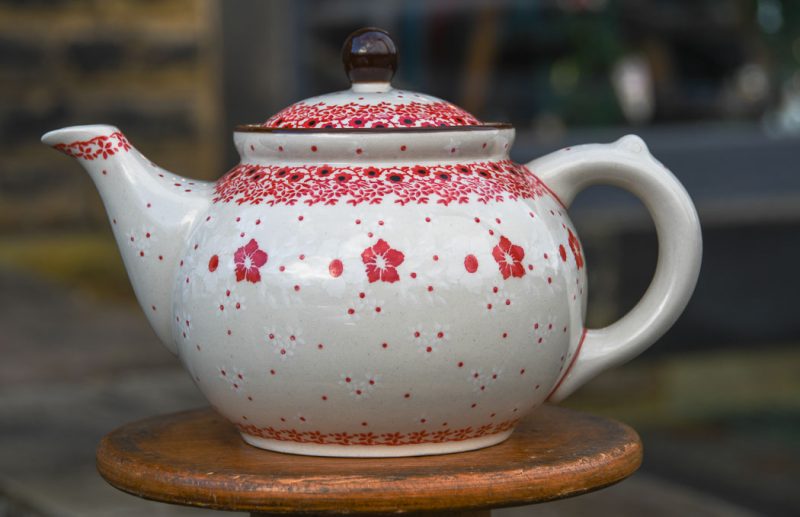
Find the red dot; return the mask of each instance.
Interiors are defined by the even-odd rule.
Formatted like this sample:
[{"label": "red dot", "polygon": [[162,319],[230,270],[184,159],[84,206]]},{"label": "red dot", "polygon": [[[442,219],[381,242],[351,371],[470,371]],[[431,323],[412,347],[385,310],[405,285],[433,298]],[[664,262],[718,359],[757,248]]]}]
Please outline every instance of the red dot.
[{"label": "red dot", "polygon": [[431,222],[431,218],[429,217],[425,217],[425,221],[429,223]]},{"label": "red dot", "polygon": [[299,215],[298,217],[298,221],[302,221],[304,220],[304,216],[303,215]]},{"label": "red dot", "polygon": [[276,373],[277,372],[273,369],[271,369],[270,372],[271,375],[275,375]]},{"label": "red dot", "polygon": [[432,292],[434,289],[435,288],[431,285],[430,284],[427,288],[428,292]]},{"label": "red dot", "polygon": [[411,397],[410,393],[405,393],[404,395],[404,399],[405,398],[407,399]]},{"label": "red dot", "polygon": [[218,267],[219,263],[219,259],[218,255],[214,254],[210,259],[208,264],[208,268],[210,272],[215,272]]},{"label": "red dot", "polygon": [[324,345],[321,343],[320,342],[317,346],[317,348],[321,350],[322,349],[324,348]]},{"label": "red dot", "polygon": [[382,348],[386,349],[387,347],[388,349],[388,343],[384,342],[383,344],[382,342]]},{"label": "red dot", "polygon": [[[144,256],[144,252],[142,251],[139,252],[140,257],[143,257]],[[188,283],[188,278],[187,281]]]},{"label": "red dot", "polygon": [[281,153],[284,149],[283,146],[279,146],[278,149]]},{"label": "red dot", "polygon": [[335,259],[330,262],[329,267],[329,272],[332,277],[337,278],[342,274],[343,270],[343,262],[339,259]]},{"label": "red dot", "polygon": [[324,395],[320,398],[324,401],[327,401],[328,399],[329,398],[325,395]]},{"label": "red dot", "polygon": [[548,277],[547,280],[548,284],[551,284],[552,282],[552,277]]},{"label": "red dot", "polygon": [[410,275],[411,278],[414,279],[418,276],[417,275],[415,272],[411,272]]},{"label": "red dot", "polygon": [[300,259],[298,260],[303,260],[305,259],[305,255],[304,254],[300,254],[298,258]]},{"label": "red dot", "polygon": [[355,312],[356,311],[352,308],[350,308],[347,310],[347,314],[349,315],[353,315]]},{"label": "red dot", "polygon": [[294,285],[294,289],[296,292],[300,290],[300,286],[298,285]]},{"label": "red dot", "polygon": [[368,426],[368,424],[365,420],[365,422],[362,422],[361,425],[364,426]]},{"label": "red dot", "polygon": [[476,217],[474,219],[475,223],[480,223],[480,218]]},{"label": "red dot", "polygon": [[464,365],[463,361],[459,361],[457,365],[460,368],[464,366]]},{"label": "red dot", "polygon": [[465,269],[469,273],[475,273],[478,269],[479,264],[477,259],[474,254],[470,254],[465,257],[464,262]]},{"label": "red dot", "polygon": [[559,245],[559,252],[562,259],[562,261],[566,262],[567,258],[567,254],[564,246],[563,245]]},{"label": "red dot", "polygon": [[435,261],[438,261],[439,260],[439,256],[437,255],[433,255],[432,259]]},{"label": "red dot", "polygon": [[526,370],[524,368],[520,370],[520,375],[524,375],[524,374]]},{"label": "red dot", "polygon": [[406,145],[401,145],[400,148],[401,151],[406,151],[407,148]]},{"label": "red dot", "polygon": [[356,154],[362,154],[363,150],[361,148],[357,148],[356,150]]},{"label": "red dot", "polygon": [[317,146],[313,145],[311,147],[311,151],[314,152],[318,151],[317,150]]},{"label": "red dot", "polygon": [[163,255],[159,255],[158,258],[158,259],[163,261]]},{"label": "red dot", "polygon": [[477,405],[478,404],[474,403],[471,405],[471,408],[475,408]]},{"label": "red dot", "polygon": [[375,312],[380,313],[382,309],[380,308],[382,307],[377,306],[379,307],[375,307]]},{"label": "red dot", "polygon": [[284,267],[286,266],[281,265],[279,268],[280,273],[281,272],[284,272],[286,268]]}]

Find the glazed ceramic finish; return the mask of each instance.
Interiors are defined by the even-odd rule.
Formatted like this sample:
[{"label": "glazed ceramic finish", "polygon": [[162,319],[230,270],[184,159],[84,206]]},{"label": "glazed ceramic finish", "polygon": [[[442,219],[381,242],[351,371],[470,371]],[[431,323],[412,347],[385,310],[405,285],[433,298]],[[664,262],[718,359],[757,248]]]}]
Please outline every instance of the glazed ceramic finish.
[{"label": "glazed ceramic finish", "polygon": [[[671,173],[652,158],[640,138],[627,137],[613,144],[572,147],[523,166],[508,160],[514,130],[479,124],[471,130],[370,130],[237,132],[234,139],[243,161],[214,184],[177,177],[148,162],[114,126],[80,126],[47,133],[42,141],[78,159],[92,176],[106,204],[118,244],[138,298],[160,338],[180,358],[211,404],[237,426],[246,441],[260,447],[293,453],[342,456],[399,456],[453,452],[491,445],[508,437],[518,420],[549,398],[561,399],[603,368],[627,360],[657,340],[681,312],[696,282],[700,258],[699,225],[689,197]],[[590,181],[616,184],[639,195],[654,215],[662,249],[654,282],[644,299],[630,314],[608,329],[585,331],[586,268],[581,246],[563,205]],[[358,87],[376,90],[374,83],[357,83],[343,98],[363,96]],[[397,91],[380,87],[370,95],[399,95]],[[383,101],[370,96],[369,106],[384,106]]]}]

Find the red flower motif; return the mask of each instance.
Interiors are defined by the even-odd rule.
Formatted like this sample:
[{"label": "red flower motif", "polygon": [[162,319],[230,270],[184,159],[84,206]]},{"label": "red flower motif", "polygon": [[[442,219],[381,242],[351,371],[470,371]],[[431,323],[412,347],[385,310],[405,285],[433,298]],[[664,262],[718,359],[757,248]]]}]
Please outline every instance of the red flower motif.
[{"label": "red flower motif", "polygon": [[568,231],[568,242],[571,250],[575,258],[577,268],[580,269],[584,266],[584,260],[582,255],[581,248],[580,244],[577,238],[569,228]]},{"label": "red flower motif", "polygon": [[404,254],[398,250],[392,249],[388,243],[381,238],[372,247],[368,247],[362,252],[361,257],[366,267],[366,271],[370,284],[379,280],[385,282],[395,282],[400,279],[396,268],[402,264],[404,260]]},{"label": "red flower motif", "polygon": [[251,239],[246,245],[238,249],[234,254],[235,270],[237,282],[244,280],[253,283],[258,283],[261,279],[259,268],[267,263],[268,257],[267,253],[259,249],[258,244],[255,239]]},{"label": "red flower motif", "polygon": [[521,277],[526,273],[521,262],[524,257],[524,251],[520,246],[514,245],[506,236],[501,236],[499,243],[492,251],[493,256],[497,262],[501,273],[504,279],[511,277]]}]

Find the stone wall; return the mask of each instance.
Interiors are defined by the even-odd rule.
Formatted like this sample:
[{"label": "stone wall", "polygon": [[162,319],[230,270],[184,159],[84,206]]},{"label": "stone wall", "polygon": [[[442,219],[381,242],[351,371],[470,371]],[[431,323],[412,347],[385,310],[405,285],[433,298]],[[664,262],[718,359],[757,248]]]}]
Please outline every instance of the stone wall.
[{"label": "stone wall", "polygon": [[179,174],[205,179],[216,178],[224,170],[221,155],[230,135],[221,125],[221,77],[218,2],[209,0],[0,0],[0,211],[0,234],[60,229],[96,229],[106,225],[104,211],[91,183],[76,163],[44,147],[38,140],[45,131],[71,125],[98,123],[116,124],[143,153],[160,165]]}]

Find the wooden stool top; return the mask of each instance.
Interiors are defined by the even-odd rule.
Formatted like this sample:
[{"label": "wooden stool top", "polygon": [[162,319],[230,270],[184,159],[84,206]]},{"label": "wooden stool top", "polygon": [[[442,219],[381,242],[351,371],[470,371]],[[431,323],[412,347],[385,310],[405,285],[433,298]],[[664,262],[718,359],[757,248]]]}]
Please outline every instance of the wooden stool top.
[{"label": "wooden stool top", "polygon": [[163,502],[228,510],[274,513],[368,513],[410,511],[459,511],[521,505],[573,496],[613,484],[632,474],[640,466],[642,454],[641,441],[633,429],[615,421],[548,405],[535,410],[504,443],[480,450],[448,455],[382,459],[328,458],[290,455],[261,450],[245,444],[232,425],[209,408],[161,416],[125,425],[104,437],[97,450],[97,465],[101,474],[111,485],[134,495]]}]

